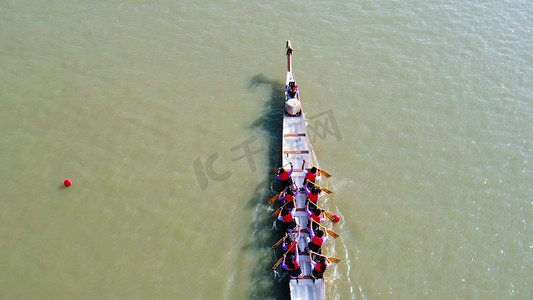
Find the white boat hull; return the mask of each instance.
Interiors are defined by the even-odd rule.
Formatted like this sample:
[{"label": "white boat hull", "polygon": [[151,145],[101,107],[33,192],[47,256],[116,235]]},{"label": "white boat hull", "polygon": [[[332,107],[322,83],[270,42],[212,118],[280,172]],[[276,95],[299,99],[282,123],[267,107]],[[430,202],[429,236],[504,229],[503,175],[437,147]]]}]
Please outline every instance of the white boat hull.
[{"label": "white boat hull", "polygon": [[[292,176],[293,182],[299,187],[303,187],[303,183],[305,178],[305,174],[302,168],[304,160],[313,164],[318,165],[313,159],[314,155],[307,131],[307,124],[304,114],[300,107],[299,113],[286,112],[283,119],[282,160],[282,166],[292,162],[294,169]],[[291,279],[289,284],[291,299],[296,300],[309,300],[314,299],[321,300],[325,299],[325,287],[323,279],[314,279],[311,277],[312,267],[309,260],[309,256],[305,251],[308,235],[307,231],[303,230],[300,235],[298,243],[300,252],[299,264],[303,274],[303,278],[299,279]],[[306,228],[308,221],[308,216],[305,210],[306,204],[306,192],[300,192],[296,197],[296,212],[295,217],[302,228]],[[291,81],[295,81],[291,62],[292,50],[288,54],[288,67],[286,81],[286,89]],[[285,100],[287,102],[292,99],[300,99],[299,91],[296,95],[290,96],[286,91]],[[286,43],[290,48],[290,40]]]}]

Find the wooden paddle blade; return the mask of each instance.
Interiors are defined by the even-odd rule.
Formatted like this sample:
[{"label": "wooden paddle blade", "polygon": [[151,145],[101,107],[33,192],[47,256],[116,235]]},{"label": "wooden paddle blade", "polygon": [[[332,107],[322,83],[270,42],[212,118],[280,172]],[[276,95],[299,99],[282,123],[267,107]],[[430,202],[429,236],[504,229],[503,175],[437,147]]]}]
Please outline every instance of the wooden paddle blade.
[{"label": "wooden paddle blade", "polygon": [[319,170],[321,174],[328,178],[332,177],[331,176],[330,174],[325,171],[321,170]]},{"label": "wooden paddle blade", "polygon": [[337,238],[339,235],[332,231],[328,229],[326,229],[327,233],[331,235],[333,238]]},{"label": "wooden paddle blade", "polygon": [[279,259],[272,267],[273,270],[277,268],[281,263],[283,259],[283,257]]},{"label": "wooden paddle blade", "polygon": [[327,218],[328,217],[331,221],[335,221],[335,217],[330,213],[326,211],[324,211],[324,212]]},{"label": "wooden paddle blade", "polygon": [[282,242],[285,237],[283,238],[282,238],[270,247],[272,248],[273,249],[274,249],[278,247]]},{"label": "wooden paddle blade", "polygon": [[269,172],[269,174],[274,174],[280,170],[282,168],[283,168],[289,164],[291,163],[288,163],[286,164],[281,167]]},{"label": "wooden paddle blade", "polygon": [[267,201],[268,204],[270,205],[276,201],[278,198],[279,200],[279,194],[276,195]]},{"label": "wooden paddle blade", "polygon": [[271,214],[272,217],[277,217],[279,214],[282,208],[283,207],[281,207],[277,209],[272,213]]},{"label": "wooden paddle blade", "polygon": [[321,187],[319,187],[320,189],[329,194],[330,194],[332,193],[333,192],[325,188]]},{"label": "wooden paddle blade", "polygon": [[336,263],[340,262],[340,259],[333,257],[327,257],[329,261],[330,260],[332,262]]},{"label": "wooden paddle blade", "polygon": [[275,174],[277,171],[278,173],[278,170],[282,169],[280,168],[273,170],[269,172],[270,175]]}]

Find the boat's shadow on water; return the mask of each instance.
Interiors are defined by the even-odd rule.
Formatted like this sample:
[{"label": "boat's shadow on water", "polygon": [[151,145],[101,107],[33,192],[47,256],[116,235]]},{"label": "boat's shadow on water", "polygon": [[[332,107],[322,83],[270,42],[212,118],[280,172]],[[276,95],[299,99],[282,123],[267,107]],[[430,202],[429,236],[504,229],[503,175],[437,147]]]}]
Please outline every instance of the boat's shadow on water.
[{"label": "boat's shadow on water", "polygon": [[[271,268],[282,255],[281,245],[274,251],[270,247],[283,236],[282,231],[275,228],[275,219],[270,216],[271,210],[266,201],[282,189],[273,175],[265,174],[264,178],[258,185],[254,193],[247,204],[247,208],[256,211],[252,225],[252,235],[249,249],[254,257],[258,257],[257,264],[252,272],[251,281],[252,281],[249,299],[290,299],[287,275],[279,266],[275,272]],[[270,88],[270,98],[266,102],[262,113],[259,118],[252,123],[250,127],[262,130],[267,141],[268,169],[272,170],[278,168],[281,163],[282,131],[284,107],[284,83],[272,80],[261,74],[252,78],[249,88]],[[271,206],[277,208],[277,203]]]}]

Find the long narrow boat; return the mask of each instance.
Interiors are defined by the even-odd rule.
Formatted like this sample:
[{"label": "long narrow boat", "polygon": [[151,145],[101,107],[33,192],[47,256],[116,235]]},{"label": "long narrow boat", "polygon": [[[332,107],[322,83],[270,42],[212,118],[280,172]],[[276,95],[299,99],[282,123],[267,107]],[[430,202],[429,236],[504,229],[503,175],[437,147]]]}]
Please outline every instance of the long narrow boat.
[{"label": "long narrow boat", "polygon": [[[299,187],[303,187],[305,176],[303,167],[304,160],[313,164],[318,165],[313,159],[313,151],[308,134],[305,117],[301,107],[300,93],[291,94],[287,90],[291,82],[296,83],[292,67],[292,55],[293,51],[290,40],[286,42],[287,66],[286,86],[285,99],[285,112],[283,120],[282,161],[283,166],[291,162],[295,168],[292,175],[293,182]],[[303,274],[302,279],[291,279],[289,283],[291,299],[295,300],[306,299],[315,299],[320,300],[325,299],[325,288],[323,279],[313,279],[311,275],[312,267],[308,253],[304,251],[307,245],[307,239],[308,235],[307,231],[302,230],[298,244],[300,249],[299,264]],[[305,209],[306,205],[306,196],[305,192],[301,192],[296,197],[296,212],[295,216],[298,222],[304,229],[308,221],[308,216]]]}]

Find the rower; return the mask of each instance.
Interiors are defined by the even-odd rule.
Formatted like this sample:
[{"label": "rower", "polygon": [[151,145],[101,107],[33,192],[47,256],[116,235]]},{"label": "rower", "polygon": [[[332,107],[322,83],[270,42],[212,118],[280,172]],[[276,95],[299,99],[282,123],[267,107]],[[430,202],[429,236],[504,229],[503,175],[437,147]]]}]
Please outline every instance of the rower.
[{"label": "rower", "polygon": [[283,193],[285,194],[283,196],[278,199],[281,201],[288,201],[286,202],[294,201],[296,196],[299,192],[299,190],[293,191],[291,187],[287,187]]},{"label": "rower", "polygon": [[319,227],[320,226],[316,223],[321,223],[321,222],[326,220],[326,218],[322,216],[321,215],[323,211],[321,209],[317,208],[313,205],[310,206],[312,206],[316,208],[314,210],[310,210],[310,207],[309,202],[307,202],[306,209],[307,214],[309,219],[307,227],[309,231],[310,230],[316,231]]},{"label": "rower", "polygon": [[325,235],[323,230],[319,229],[318,229],[315,234],[312,230],[308,232],[310,237],[309,236],[308,250],[315,252],[320,254],[322,245],[326,242],[328,238],[327,235]]},{"label": "rower", "polygon": [[313,210],[317,208],[316,206],[317,204],[318,206],[318,201],[321,196],[321,191],[318,187],[314,186],[310,189],[308,187],[304,187],[306,191],[309,202],[310,201],[316,204],[309,208],[311,209],[309,210]]},{"label": "rower", "polygon": [[302,276],[302,271],[300,267],[298,262],[299,260],[299,255],[297,250],[294,257],[290,257],[287,262],[287,255],[284,254],[283,257],[282,268],[288,270],[290,278],[293,279],[301,278]]},{"label": "rower", "polygon": [[288,251],[286,256],[295,256],[297,251],[298,251],[298,242],[300,235],[300,230],[298,225],[297,234],[294,238],[289,235],[283,240],[283,245],[282,243],[283,250]]},{"label": "rower", "polygon": [[317,168],[313,166],[310,171],[304,170],[306,176],[305,177],[304,184],[302,184],[306,187],[308,186],[308,182],[311,181],[313,183],[315,183],[317,176],[317,172],[318,172]]},{"label": "rower", "polygon": [[318,279],[323,278],[323,275],[328,266],[331,264],[328,259],[327,259],[323,256],[319,256],[318,261],[310,260],[310,262],[313,266],[313,269],[311,275],[313,278]]},{"label": "rower", "polygon": [[283,209],[280,212],[278,216],[278,220],[282,221],[283,226],[286,231],[290,232],[294,231],[293,230],[297,225],[296,219],[294,218],[294,214],[296,209],[294,205],[294,201],[287,203]]},{"label": "rower", "polygon": [[293,166],[292,162],[290,162],[291,168],[289,172],[286,172],[284,168],[281,168],[276,175],[277,179],[281,181],[283,188],[285,188],[291,186],[292,186],[293,182],[291,176],[294,169]]}]

